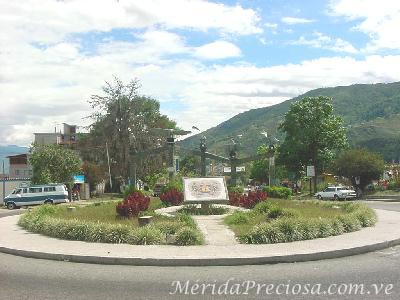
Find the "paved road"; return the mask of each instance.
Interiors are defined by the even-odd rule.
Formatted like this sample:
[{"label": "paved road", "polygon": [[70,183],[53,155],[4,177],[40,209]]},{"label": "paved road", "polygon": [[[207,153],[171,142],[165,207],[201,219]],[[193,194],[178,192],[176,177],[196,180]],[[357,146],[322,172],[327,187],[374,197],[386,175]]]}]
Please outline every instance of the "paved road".
[{"label": "paved road", "polygon": [[[0,253],[0,299],[146,299],[301,299],[331,299],[400,299],[400,246],[373,253],[338,259],[301,263],[252,266],[228,267],[145,267],[94,265],[30,259]],[[321,284],[320,292],[326,291],[330,284],[364,284],[364,292],[370,291],[370,295],[306,295],[294,296],[290,291],[294,288],[293,292],[298,293],[294,285],[299,284],[303,285],[302,291],[306,293],[306,284],[318,291],[318,284]],[[244,295],[246,282],[239,291],[242,295],[237,296],[221,295],[212,295],[212,283],[215,287],[214,294],[218,294],[218,289],[225,293],[223,284],[233,277],[229,283],[227,292],[234,291],[234,284],[241,284],[245,281],[253,281],[257,284],[275,284],[274,290],[279,293],[285,293],[286,286],[289,286],[289,295],[267,295],[264,290],[257,296],[256,288],[249,290],[249,295]],[[176,284],[172,286],[174,280],[181,280],[184,293],[186,280],[190,280],[189,290],[194,287],[193,283],[210,284],[204,295],[169,295],[176,290]],[[380,288],[381,284],[392,294],[388,295],[383,293],[376,295],[374,290]],[[351,288],[343,285],[342,290]],[[336,291],[334,285],[330,292]],[[388,284],[394,284],[391,290]],[[286,285],[278,288],[278,284]]]},{"label": "paved road", "polygon": [[[0,254],[0,299],[158,299],[325,299],[400,299],[400,246],[372,253],[337,259],[301,263],[251,266],[223,267],[144,267],[95,265],[31,259],[4,254]],[[367,205],[394,210],[400,210],[400,204],[371,202]],[[355,287],[350,293],[351,284],[363,284],[363,295],[360,286],[357,295]],[[180,281],[183,293],[173,294],[178,284],[173,281]],[[195,293],[205,287],[205,295],[190,295],[191,287]],[[275,284],[269,291],[273,294],[268,295],[265,290],[268,284]],[[229,295],[230,292],[235,292],[236,287],[241,295]],[[330,288],[333,295],[322,294]],[[311,295],[311,291],[323,293],[320,295]],[[188,294],[184,294],[188,280]],[[246,286],[251,287],[256,285],[246,293]],[[262,288],[257,296],[257,287]],[[201,284],[198,291],[197,289],[196,283]],[[296,295],[301,287],[300,295]],[[218,295],[219,290],[223,295]]]},{"label": "paved road", "polygon": [[370,207],[376,209],[381,209],[395,211],[400,211],[400,202],[393,202],[375,201],[363,201],[363,203],[364,203]]}]

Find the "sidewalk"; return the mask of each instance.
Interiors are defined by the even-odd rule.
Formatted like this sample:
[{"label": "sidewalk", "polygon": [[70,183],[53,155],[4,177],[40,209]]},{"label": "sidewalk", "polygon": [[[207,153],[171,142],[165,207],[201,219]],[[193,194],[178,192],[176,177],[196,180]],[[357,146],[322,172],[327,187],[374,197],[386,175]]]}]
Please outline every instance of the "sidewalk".
[{"label": "sidewalk", "polygon": [[[379,220],[376,226],[371,228],[365,228],[360,231],[333,237],[299,242],[264,245],[249,245],[237,244],[192,246],[182,247],[166,245],[158,246],[141,246],[121,244],[107,244],[60,240],[26,232],[16,225],[19,216],[13,216],[0,218],[0,252],[28,257],[88,263],[107,264],[169,266],[199,266],[259,264],[306,261],[340,257],[354,255],[382,249],[395,245],[400,244],[400,212],[376,210]],[[217,229],[211,234],[215,235],[213,239],[219,234]],[[213,227],[212,221],[203,225]],[[220,231],[220,235],[225,235],[225,231]]]}]

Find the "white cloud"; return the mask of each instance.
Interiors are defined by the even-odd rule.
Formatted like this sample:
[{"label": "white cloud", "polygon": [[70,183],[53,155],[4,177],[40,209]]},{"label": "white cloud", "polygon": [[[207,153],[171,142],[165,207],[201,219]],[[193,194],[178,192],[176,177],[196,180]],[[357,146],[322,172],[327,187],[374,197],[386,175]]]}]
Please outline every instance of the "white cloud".
[{"label": "white cloud", "polygon": [[[214,126],[242,111],[274,104],[318,87],[378,82],[398,81],[400,77],[397,67],[400,63],[400,56],[369,56],[362,60],[335,57],[310,60],[295,64],[288,64],[269,67],[258,67],[246,64],[224,65],[209,65],[200,60],[241,56],[240,49],[232,43],[220,39],[198,47],[192,47],[179,34],[171,32],[170,28],[178,28],[202,30],[218,30],[225,33],[246,34],[256,33],[260,31],[256,24],[257,18],[253,10],[202,1],[75,1],[54,1],[42,0],[39,5],[33,1],[2,1],[0,15],[0,66],[0,99],[2,106],[0,113],[0,143],[27,145],[33,140],[32,132],[51,131],[55,124],[64,122],[81,125],[87,124],[89,120],[83,120],[91,111],[87,101],[91,95],[100,93],[105,80],[112,80],[112,75],[116,75],[126,82],[136,77],[140,79],[143,87],[141,93],[160,99],[162,110],[178,121],[178,125],[187,129],[194,125],[204,129]],[[84,41],[70,38],[70,34],[96,30],[101,31],[128,27],[133,29],[142,28],[132,39],[123,41],[108,39],[93,44],[93,52],[84,48]],[[180,105],[184,108],[177,110],[172,107]],[[177,4],[181,5],[181,10],[175,8]],[[190,9],[194,9],[197,13],[191,14]],[[332,38],[332,44],[338,43]]]},{"label": "white cloud", "polygon": [[315,20],[302,18],[292,17],[282,17],[281,20],[284,23],[290,25],[304,24],[311,23],[315,22]]},{"label": "white cloud", "polygon": [[314,38],[308,39],[302,36],[296,41],[292,42],[292,44],[302,45],[306,45],[311,47],[324,49],[336,52],[344,52],[354,54],[358,52],[350,43],[340,38],[332,38],[319,32],[313,33]]},{"label": "white cloud", "polygon": [[370,40],[365,50],[368,51],[375,51],[383,48],[392,49],[396,49],[400,48],[400,40],[398,37],[398,28],[400,28],[400,1],[384,0],[379,1],[371,0],[336,0],[330,2],[330,13],[336,16],[344,17],[352,21],[358,21],[359,23],[354,28],[368,35]]},{"label": "white cloud", "polygon": [[194,53],[195,56],[200,58],[207,59],[220,59],[232,57],[236,57],[241,55],[241,51],[240,50],[237,46],[229,42],[223,41],[217,41],[195,48]]},{"label": "white cloud", "polygon": [[272,23],[266,22],[268,23],[264,23],[264,26],[267,28],[273,29],[277,29],[278,25],[277,23]]},{"label": "white cloud", "polygon": [[255,11],[251,9],[245,9],[240,6],[231,6],[200,0],[149,0],[145,1],[139,0],[130,1],[126,0],[105,0],[101,1],[93,0],[75,0],[63,1],[43,0],[39,2],[34,0],[22,1],[13,1],[1,0],[0,23],[2,30],[0,34],[0,42],[6,42],[13,40],[15,36],[24,41],[55,43],[63,40],[68,34],[95,31],[109,31],[115,28],[145,28],[150,26],[159,25],[168,28],[183,28],[204,31],[213,29],[222,32],[243,35],[259,33],[263,30],[258,26],[259,18]]}]

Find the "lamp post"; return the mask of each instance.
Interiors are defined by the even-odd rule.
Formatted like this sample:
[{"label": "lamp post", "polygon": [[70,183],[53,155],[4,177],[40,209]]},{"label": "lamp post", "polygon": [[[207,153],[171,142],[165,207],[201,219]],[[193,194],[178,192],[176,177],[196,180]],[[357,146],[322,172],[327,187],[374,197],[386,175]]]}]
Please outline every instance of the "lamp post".
[{"label": "lamp post", "polygon": [[201,160],[201,176],[205,177],[206,175],[206,158],[205,154],[207,149],[206,138],[207,137],[203,136],[200,141]]},{"label": "lamp post", "polygon": [[232,138],[233,145],[229,152],[229,156],[231,168],[231,184],[232,186],[236,186],[237,184],[237,169],[236,171],[237,163],[237,157],[236,159],[237,153],[237,142],[233,139]]},{"label": "lamp post", "polygon": [[168,161],[168,165],[169,181],[171,182],[175,174],[174,161],[174,154],[175,138],[172,136],[171,136],[167,138],[168,153],[169,153]]}]

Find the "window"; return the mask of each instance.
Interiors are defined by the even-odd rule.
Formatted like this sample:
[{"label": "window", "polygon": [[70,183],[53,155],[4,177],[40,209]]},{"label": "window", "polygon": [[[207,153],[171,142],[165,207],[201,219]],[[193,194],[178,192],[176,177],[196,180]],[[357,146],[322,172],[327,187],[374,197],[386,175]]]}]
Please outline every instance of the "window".
[{"label": "window", "polygon": [[21,194],[22,189],[21,191],[21,189],[16,189],[11,193],[14,194]]},{"label": "window", "polygon": [[15,170],[15,174],[18,175],[20,175],[20,170]]},{"label": "window", "polygon": [[54,187],[44,187],[44,192],[51,192],[56,191],[56,188]]},{"label": "window", "polygon": [[24,188],[23,191],[23,193],[28,193],[28,189],[26,188]]},{"label": "window", "polygon": [[29,192],[32,193],[41,193],[42,192],[42,188],[34,187],[33,188],[29,188]]},{"label": "window", "polygon": [[333,187],[329,188],[327,188],[326,191],[329,192],[334,192],[335,190],[335,188]]}]

